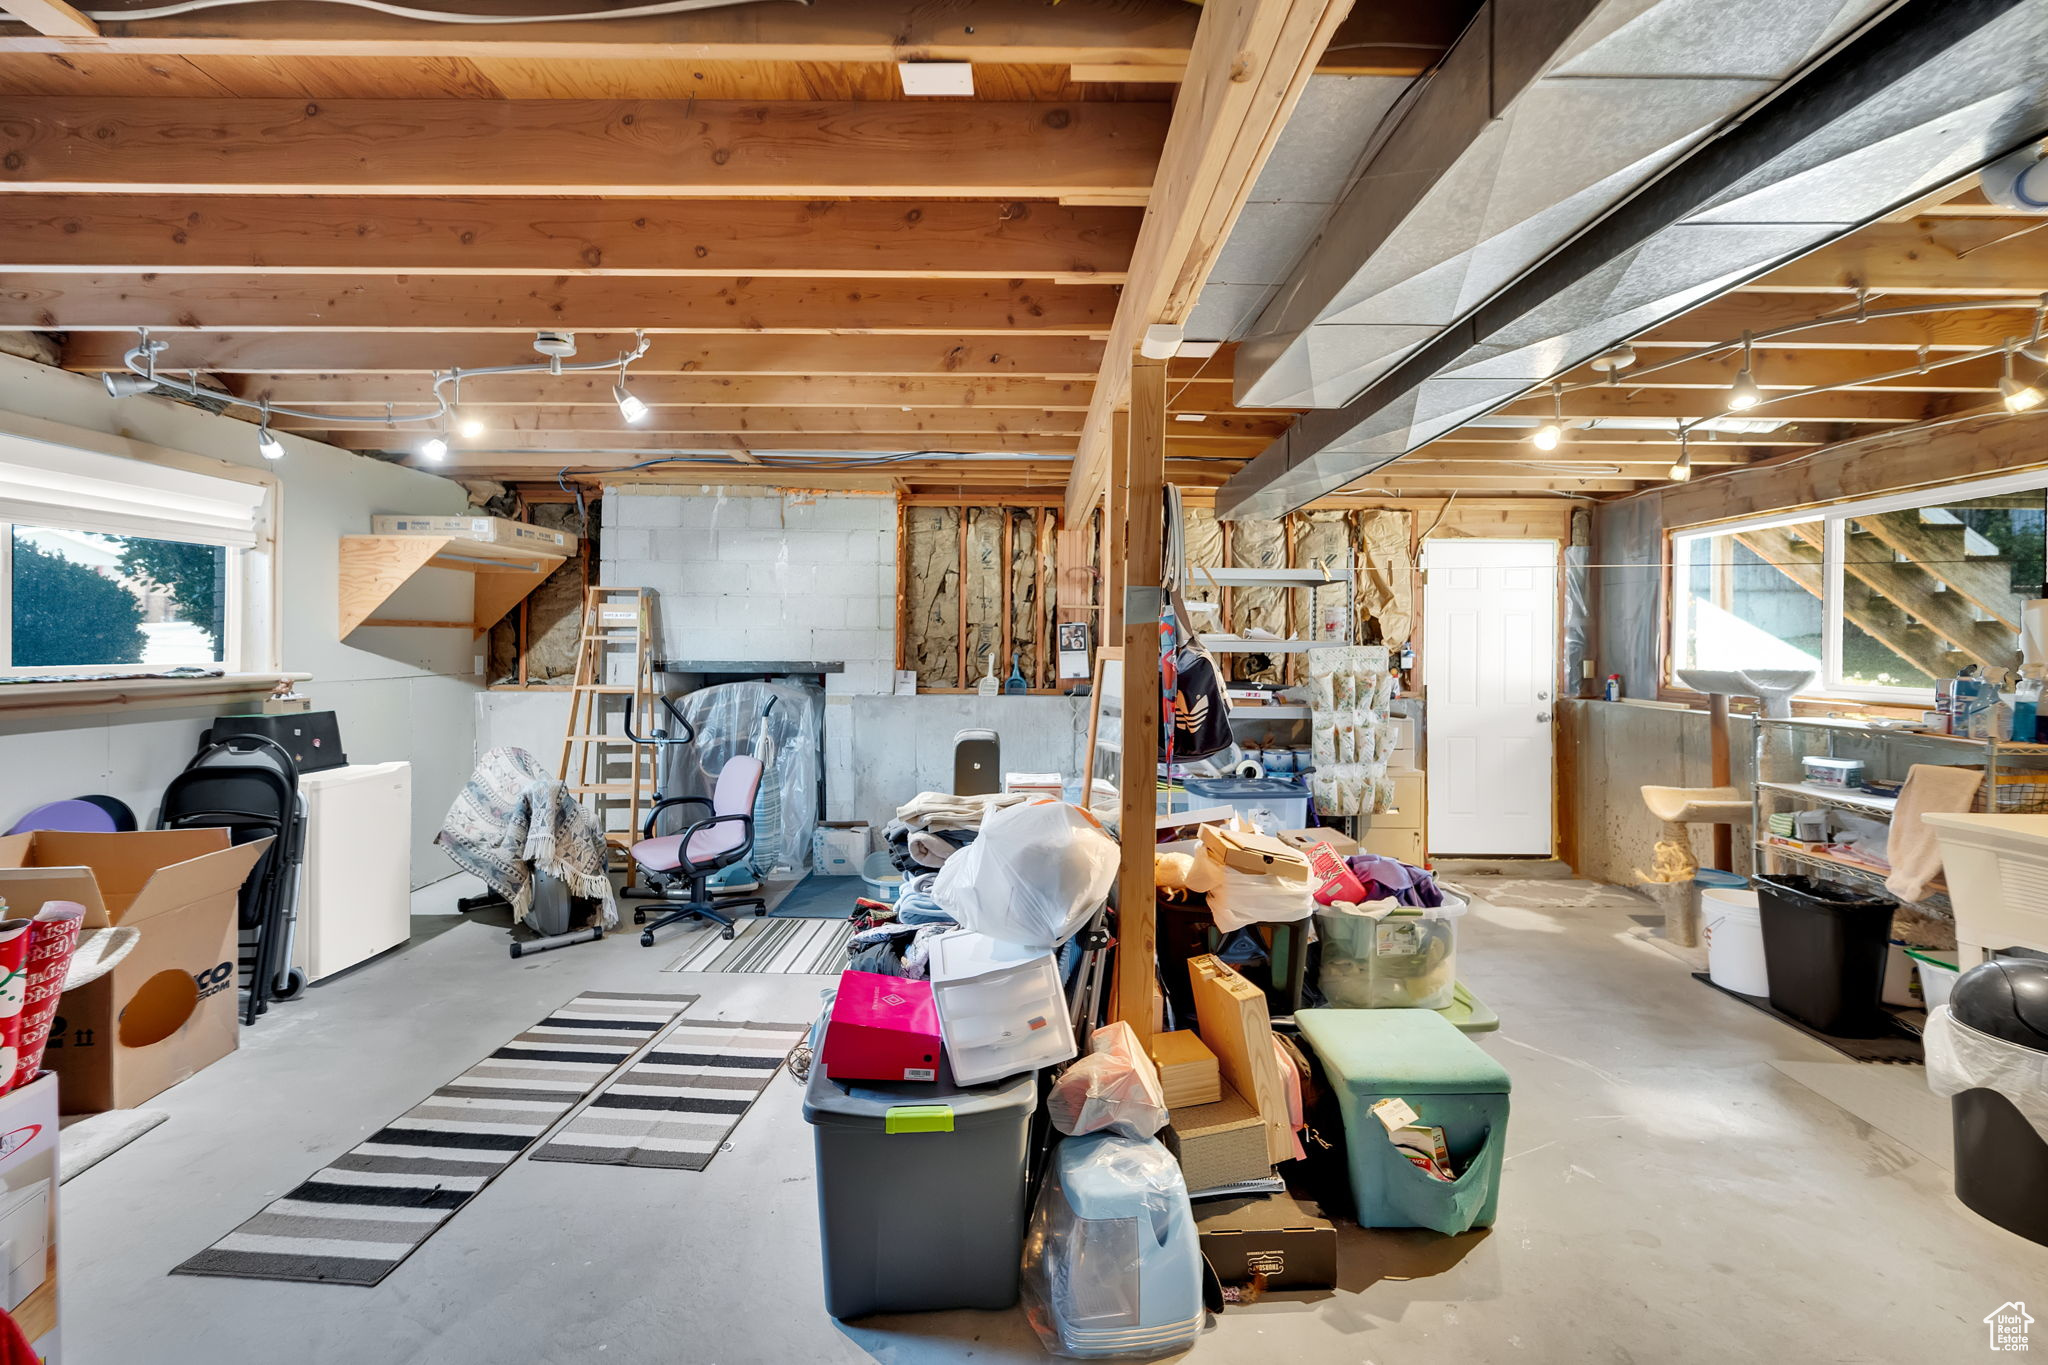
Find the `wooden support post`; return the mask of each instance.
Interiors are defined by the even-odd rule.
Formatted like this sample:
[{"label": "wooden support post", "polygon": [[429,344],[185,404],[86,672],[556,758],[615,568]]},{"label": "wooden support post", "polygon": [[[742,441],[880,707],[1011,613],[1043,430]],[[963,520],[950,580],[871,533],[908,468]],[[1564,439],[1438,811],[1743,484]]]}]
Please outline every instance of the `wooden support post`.
[{"label": "wooden support post", "polygon": [[1105,545],[1103,563],[1104,638],[1106,642],[1122,643],[1124,630],[1124,589],[1130,580],[1127,571],[1127,537],[1129,480],[1128,414],[1120,412],[1113,416],[1108,494],[1104,514]]},{"label": "wooden support post", "polygon": [[[1710,741],[1710,786],[1723,787],[1732,784],[1729,695],[1717,692],[1709,695]],[[1726,871],[1733,871],[1733,826],[1726,824],[1712,825],[1713,866]]]},{"label": "wooden support post", "polygon": [[1139,356],[1133,361],[1128,439],[1115,443],[1126,451],[1125,504],[1128,520],[1120,582],[1129,601],[1123,610],[1124,683],[1117,976],[1121,1014],[1148,1053],[1154,1036],[1152,1006],[1156,968],[1155,852],[1157,812],[1155,754],[1160,723],[1160,601],[1166,413],[1166,362]]},{"label": "wooden support post", "polygon": [[955,592],[958,605],[957,638],[956,644],[958,685],[965,690],[974,691],[975,683],[969,671],[967,642],[969,631],[968,610],[968,525],[970,509],[964,502],[958,509],[958,544]]}]

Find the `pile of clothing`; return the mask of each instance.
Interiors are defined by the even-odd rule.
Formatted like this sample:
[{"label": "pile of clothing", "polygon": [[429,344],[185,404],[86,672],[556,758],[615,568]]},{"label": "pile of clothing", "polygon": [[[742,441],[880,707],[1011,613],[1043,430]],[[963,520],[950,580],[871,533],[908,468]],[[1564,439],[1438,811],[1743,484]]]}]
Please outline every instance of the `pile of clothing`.
[{"label": "pile of clothing", "polygon": [[908,878],[937,868],[961,848],[974,841],[985,818],[995,811],[1037,798],[1025,793],[1013,793],[966,796],[924,791],[900,808],[883,833],[894,866]]},{"label": "pile of clothing", "polygon": [[1429,870],[1409,865],[1393,858],[1365,853],[1346,858],[1346,864],[1363,885],[1369,901],[1393,899],[1400,905],[1434,909],[1444,906],[1444,897]]},{"label": "pile of clothing", "polygon": [[906,879],[895,903],[884,910],[869,908],[856,912],[856,927],[848,945],[850,970],[917,979],[927,978],[931,938],[959,928],[956,919],[942,908],[931,893],[937,874],[926,872]]}]

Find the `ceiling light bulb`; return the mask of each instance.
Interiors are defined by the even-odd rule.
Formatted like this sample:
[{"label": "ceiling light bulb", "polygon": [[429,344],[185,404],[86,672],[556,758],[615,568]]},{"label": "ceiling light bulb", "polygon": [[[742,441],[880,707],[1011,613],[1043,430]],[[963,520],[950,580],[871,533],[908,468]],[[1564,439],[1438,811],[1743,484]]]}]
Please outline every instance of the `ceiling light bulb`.
[{"label": "ceiling light bulb", "polygon": [[646,404],[627,389],[623,377],[614,386],[613,397],[624,420],[630,424],[637,424],[645,420],[649,416],[650,410]]},{"label": "ceiling light bulb", "polygon": [[1669,467],[1668,476],[1672,482],[1682,483],[1689,481],[1692,473],[1690,448],[1681,434],[1679,458]]},{"label": "ceiling light bulb", "polygon": [[1563,434],[1561,427],[1554,423],[1547,423],[1534,431],[1530,438],[1533,445],[1540,450],[1547,451],[1555,450],[1560,444]]},{"label": "ceiling light bulb", "polygon": [[484,435],[487,429],[485,423],[479,418],[470,414],[462,414],[458,420],[457,431],[464,439],[475,439]]},{"label": "ceiling light bulb", "polygon": [[448,446],[445,439],[437,435],[429,437],[419,448],[419,455],[430,461],[444,460],[448,453]]},{"label": "ceiling light bulb", "polygon": [[259,427],[258,438],[259,453],[264,458],[270,460],[279,460],[285,456],[285,449],[266,425]]},{"label": "ceiling light bulb", "polygon": [[2014,413],[2026,412],[2042,404],[2045,396],[2039,387],[2023,383],[2009,375],[1999,380],[1999,392],[2003,403],[2007,410]]}]

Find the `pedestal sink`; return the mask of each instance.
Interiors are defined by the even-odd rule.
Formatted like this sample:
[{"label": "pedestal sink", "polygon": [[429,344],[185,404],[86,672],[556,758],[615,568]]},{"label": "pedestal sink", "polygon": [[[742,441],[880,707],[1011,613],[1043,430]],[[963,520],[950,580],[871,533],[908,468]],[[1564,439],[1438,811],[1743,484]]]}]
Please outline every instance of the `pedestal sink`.
[{"label": "pedestal sink", "polygon": [[1759,700],[1764,715],[1773,718],[1791,718],[1791,698],[1810,685],[1818,674],[1814,670],[1758,668],[1734,670],[1682,669],[1676,671],[1677,679],[1687,686],[1704,693],[1720,693],[1753,696]]}]

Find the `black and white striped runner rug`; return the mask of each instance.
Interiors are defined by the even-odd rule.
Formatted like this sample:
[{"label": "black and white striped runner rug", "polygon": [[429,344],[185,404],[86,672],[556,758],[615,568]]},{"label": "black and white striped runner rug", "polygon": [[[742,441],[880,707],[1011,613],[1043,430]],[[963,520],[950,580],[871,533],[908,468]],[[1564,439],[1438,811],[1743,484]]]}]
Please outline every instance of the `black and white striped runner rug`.
[{"label": "black and white striped runner rug", "polygon": [[577,996],[207,1248],[174,1268],[172,1273],[374,1286],[534,1142],[698,999],[693,995],[591,991]]},{"label": "black and white striped runner rug", "polygon": [[573,1118],[531,1154],[531,1159],[703,1171],[775,1075],[790,1052],[808,1033],[809,1024],[688,1018],[677,1023],[651,1049],[602,1086]]},{"label": "black and white striped runner rug", "polygon": [[732,941],[707,933],[705,939],[661,969],[668,972],[838,975],[848,964],[847,945],[855,929],[850,919],[758,918],[744,922]]}]

